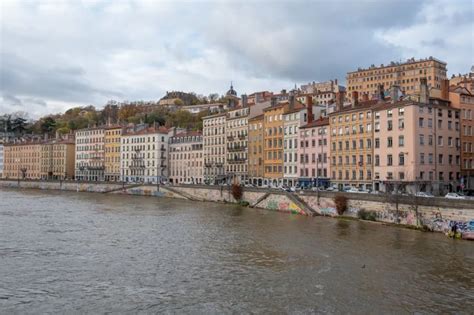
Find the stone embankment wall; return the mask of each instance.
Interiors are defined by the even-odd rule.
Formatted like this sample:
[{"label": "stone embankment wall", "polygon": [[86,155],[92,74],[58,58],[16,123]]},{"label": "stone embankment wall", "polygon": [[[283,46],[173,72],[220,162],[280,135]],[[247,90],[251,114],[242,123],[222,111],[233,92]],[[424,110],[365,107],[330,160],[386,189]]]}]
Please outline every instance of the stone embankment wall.
[{"label": "stone embankment wall", "polygon": [[[301,194],[290,194],[282,191],[248,188],[244,188],[242,200],[248,202],[251,207],[309,215],[322,215],[336,217],[338,216],[334,200],[335,195],[344,195],[348,201],[348,208],[342,215],[357,218],[364,213],[369,213],[374,220],[388,223],[395,223],[426,228],[435,231],[446,232],[456,223],[461,231],[466,231],[474,228],[474,201],[468,200],[450,200],[442,198],[417,198],[409,196],[393,196],[323,192],[305,192]],[[162,186],[158,187],[154,185],[99,183],[44,181],[20,181],[19,188],[26,188],[60,190],[122,194],[177,198],[199,201],[227,202],[236,203],[228,187],[209,186]],[[0,187],[18,188],[18,181],[0,180]]]}]

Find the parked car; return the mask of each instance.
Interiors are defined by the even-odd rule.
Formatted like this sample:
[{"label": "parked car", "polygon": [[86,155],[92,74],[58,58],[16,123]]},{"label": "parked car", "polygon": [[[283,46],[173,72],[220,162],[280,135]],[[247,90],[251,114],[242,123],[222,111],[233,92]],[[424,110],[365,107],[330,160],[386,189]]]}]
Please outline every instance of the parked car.
[{"label": "parked car", "polygon": [[418,192],[414,195],[417,197],[423,197],[427,198],[434,197],[434,195],[430,193],[426,192]]},{"label": "parked car", "polygon": [[359,193],[367,193],[367,194],[371,192],[368,190],[363,189],[359,189]]},{"label": "parked car", "polygon": [[345,187],[344,190],[344,192],[351,193],[360,193],[359,189],[358,189],[354,187]]},{"label": "parked car", "polygon": [[460,194],[456,193],[447,193],[445,196],[445,198],[450,199],[466,199],[466,197]]},{"label": "parked car", "polygon": [[338,189],[338,188],[334,186],[331,186],[327,188],[326,191],[337,191]]},{"label": "parked car", "polygon": [[296,187],[293,186],[289,188],[290,192],[296,192]]}]

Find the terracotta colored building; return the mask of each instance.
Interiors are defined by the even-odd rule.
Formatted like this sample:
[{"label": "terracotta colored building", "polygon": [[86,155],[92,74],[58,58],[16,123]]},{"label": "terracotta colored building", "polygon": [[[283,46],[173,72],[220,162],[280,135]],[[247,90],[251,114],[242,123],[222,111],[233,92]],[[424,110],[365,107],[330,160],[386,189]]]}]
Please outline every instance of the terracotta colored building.
[{"label": "terracotta colored building", "polygon": [[463,86],[451,86],[450,88],[449,97],[452,107],[459,109],[461,111],[460,116],[461,119],[460,124],[460,146],[461,154],[461,185],[463,189],[474,189],[474,95],[468,89]]}]

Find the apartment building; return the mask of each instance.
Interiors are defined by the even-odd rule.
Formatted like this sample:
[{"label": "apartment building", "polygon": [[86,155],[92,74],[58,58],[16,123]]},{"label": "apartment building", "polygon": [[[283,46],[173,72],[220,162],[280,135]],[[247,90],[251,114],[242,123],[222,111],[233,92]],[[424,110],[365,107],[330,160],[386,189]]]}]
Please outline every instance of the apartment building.
[{"label": "apartment building", "polygon": [[35,142],[10,143],[4,143],[4,166],[3,177],[7,179],[41,179],[41,142]]},{"label": "apartment building", "polygon": [[221,183],[227,180],[226,172],[226,114],[225,112],[203,117],[203,143],[204,165],[204,181],[210,183]]},{"label": "apartment building", "polygon": [[[250,112],[250,108],[243,103],[243,106],[229,111],[226,118],[226,158],[227,156],[226,165],[226,174],[232,182],[235,181],[242,183],[247,182],[248,170],[247,172],[248,162],[247,158],[248,152],[247,148],[248,144],[248,116]],[[245,101],[245,97],[243,97],[244,103]]]},{"label": "apartment building", "polygon": [[122,132],[120,149],[121,155],[120,180],[126,182],[161,183],[166,182],[168,178],[168,147],[169,139],[168,130],[163,127],[136,126],[133,128],[128,128]]},{"label": "apartment building", "polygon": [[385,102],[373,107],[374,131],[374,190],[388,191],[399,190],[414,193],[421,191],[427,191],[436,194],[444,194],[449,191],[456,191],[460,174],[460,151],[459,147],[460,111],[449,106],[449,101],[429,97],[427,87],[421,89],[426,95],[421,98],[421,102],[409,100]]},{"label": "apartment building", "polygon": [[474,94],[474,66],[473,66],[470,73],[462,75],[463,74],[453,75],[449,81],[449,85],[451,86],[462,87],[466,88],[471,94]]},{"label": "apartment building", "polygon": [[357,91],[353,91],[352,96],[352,101],[348,106],[338,103],[338,109],[333,113],[329,114],[330,130],[330,134],[331,182],[335,184],[341,189],[345,186],[349,185],[365,189],[372,189],[373,171],[372,165],[373,149],[373,130],[372,107],[379,101],[364,98],[362,102],[359,102]]},{"label": "apartment building", "polygon": [[104,146],[105,150],[104,155],[105,165],[105,169],[104,173],[106,181],[120,181],[120,154],[121,136],[124,129],[122,126],[114,125],[116,126],[109,126],[105,127]]},{"label": "apartment building", "polygon": [[248,173],[249,181],[254,185],[259,186],[263,186],[264,168],[264,153],[263,149],[264,145],[264,113],[248,119],[248,124],[249,128],[248,135]]},{"label": "apartment building", "polygon": [[276,98],[272,98],[270,107],[264,109],[264,185],[269,185],[278,186],[283,184],[283,153],[284,149],[283,145],[284,131],[283,133],[284,125],[283,115],[288,109],[293,110],[295,101],[294,95],[291,94],[289,102],[279,103],[276,102]]},{"label": "apartment building", "polygon": [[105,179],[104,142],[105,130],[101,127],[94,128],[90,128],[77,130],[75,134],[76,155],[75,162],[75,178],[78,180],[93,181],[102,181]]},{"label": "apartment building", "polygon": [[0,143],[0,178],[4,177],[3,176],[4,162],[4,148],[3,143]]},{"label": "apartment building", "polygon": [[306,124],[301,126],[298,131],[298,136],[297,141],[299,144],[297,152],[298,160],[299,178],[298,182],[300,186],[307,186],[320,187],[318,186],[328,187],[330,183],[330,165],[329,161],[330,153],[329,118],[325,117],[320,117],[320,119],[310,121]]},{"label": "apartment building", "polygon": [[74,139],[70,138],[63,139],[59,138],[46,141],[41,144],[41,155],[40,157],[41,171],[40,175],[41,179],[56,180],[73,179],[75,174],[75,144]]},{"label": "apartment building", "polygon": [[462,86],[450,86],[449,98],[452,107],[460,110],[461,125],[460,130],[461,170],[461,176],[460,183],[462,189],[474,189],[474,96],[466,87]]},{"label": "apartment building", "polygon": [[442,80],[446,79],[447,65],[446,63],[435,58],[431,57],[424,59],[416,60],[412,58],[404,62],[392,62],[388,65],[383,65],[377,66],[373,65],[365,69],[360,68],[356,71],[348,72],[346,78],[348,95],[352,99],[352,91],[358,91],[358,96],[361,101],[365,94],[370,99],[378,97],[377,87],[382,84],[386,92],[389,91],[392,85],[398,85],[405,94],[419,94],[420,78],[427,78],[428,87],[437,89],[441,89],[441,84]]},{"label": "apartment building", "polygon": [[201,132],[193,131],[181,132],[174,135],[170,135],[169,140],[169,180],[171,184],[191,183],[196,184],[202,184],[204,167],[203,162],[203,138]]}]

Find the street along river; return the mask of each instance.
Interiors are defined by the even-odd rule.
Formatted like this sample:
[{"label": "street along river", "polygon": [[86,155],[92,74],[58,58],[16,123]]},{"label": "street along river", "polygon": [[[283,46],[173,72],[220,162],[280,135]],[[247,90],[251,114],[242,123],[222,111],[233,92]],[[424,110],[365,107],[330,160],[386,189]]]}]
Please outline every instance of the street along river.
[{"label": "street along river", "polygon": [[0,194],[0,313],[136,312],[155,313],[312,313],[316,312],[343,313],[471,313],[474,309],[474,242],[449,239],[440,233],[427,233],[367,222],[347,221],[323,217],[308,217],[213,203],[199,203],[172,199],[99,194],[1,189]]}]

